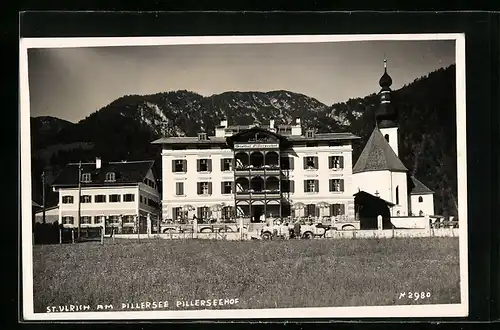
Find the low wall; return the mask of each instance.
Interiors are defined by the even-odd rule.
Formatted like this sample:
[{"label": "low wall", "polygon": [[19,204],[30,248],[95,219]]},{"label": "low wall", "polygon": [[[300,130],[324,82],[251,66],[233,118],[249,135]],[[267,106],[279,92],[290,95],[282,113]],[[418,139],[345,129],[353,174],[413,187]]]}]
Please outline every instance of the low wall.
[{"label": "low wall", "polygon": [[420,217],[421,216],[417,217],[413,216],[414,217],[391,217],[391,222],[396,228],[403,229],[429,229],[430,227],[429,220],[430,219],[424,216]]},{"label": "low wall", "polygon": [[[410,229],[364,230],[326,231],[325,239],[368,239],[397,238],[402,238],[406,237],[410,238],[423,237],[459,237],[459,229],[455,228],[441,228],[437,229]],[[189,233],[148,234],[116,234],[115,237],[121,239],[195,239],[236,240],[244,240],[259,239],[258,232],[249,233],[245,232],[243,233],[199,233],[196,235]]]}]

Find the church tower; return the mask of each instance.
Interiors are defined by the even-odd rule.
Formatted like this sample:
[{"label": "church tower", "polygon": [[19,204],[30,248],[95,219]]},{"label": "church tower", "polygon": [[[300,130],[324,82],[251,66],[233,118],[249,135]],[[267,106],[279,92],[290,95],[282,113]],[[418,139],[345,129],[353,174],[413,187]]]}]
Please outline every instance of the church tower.
[{"label": "church tower", "polygon": [[399,156],[398,149],[398,135],[397,112],[391,101],[391,91],[392,79],[387,72],[387,60],[384,58],[384,73],[380,79],[379,82],[381,89],[379,93],[381,101],[380,107],[376,110],[375,117],[377,126],[382,134],[397,156]]}]

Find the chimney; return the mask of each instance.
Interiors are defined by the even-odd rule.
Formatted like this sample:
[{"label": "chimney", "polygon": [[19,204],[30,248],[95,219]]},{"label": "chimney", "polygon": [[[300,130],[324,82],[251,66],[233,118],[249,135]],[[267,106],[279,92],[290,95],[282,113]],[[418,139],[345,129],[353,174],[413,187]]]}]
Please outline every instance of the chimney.
[{"label": "chimney", "polygon": [[275,121],[274,119],[270,119],[269,124],[270,129],[274,129],[275,127]]},{"label": "chimney", "polygon": [[96,169],[100,169],[101,167],[101,158],[97,157],[96,160]]}]

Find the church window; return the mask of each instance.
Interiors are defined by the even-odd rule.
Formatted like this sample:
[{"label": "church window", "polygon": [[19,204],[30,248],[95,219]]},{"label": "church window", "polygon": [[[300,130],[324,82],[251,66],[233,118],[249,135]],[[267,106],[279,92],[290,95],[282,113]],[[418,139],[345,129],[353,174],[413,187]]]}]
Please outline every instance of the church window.
[{"label": "church window", "polygon": [[389,142],[389,134],[385,134],[385,136],[384,136],[387,142]]},{"label": "church window", "polygon": [[399,186],[397,186],[396,189],[396,195],[395,197],[396,205],[399,205]]},{"label": "church window", "polygon": [[400,211],[399,210],[396,212],[397,216],[400,216]]},{"label": "church window", "polygon": [[421,196],[418,197],[418,202],[421,203],[423,202],[423,197]]},{"label": "church window", "polygon": [[419,216],[423,216],[424,214],[424,213],[421,209],[419,212]]}]

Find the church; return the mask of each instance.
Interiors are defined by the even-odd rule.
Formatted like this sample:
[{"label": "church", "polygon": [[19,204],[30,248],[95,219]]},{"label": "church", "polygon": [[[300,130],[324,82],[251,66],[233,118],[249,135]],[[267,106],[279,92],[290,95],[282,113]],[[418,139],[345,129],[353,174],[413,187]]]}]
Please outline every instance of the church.
[{"label": "church", "polygon": [[380,79],[379,84],[381,88],[379,95],[381,100],[380,106],[376,111],[376,126],[373,130],[365,146],[353,168],[353,190],[358,192],[354,196],[376,200],[380,199],[384,201],[388,207],[387,218],[421,216],[429,216],[434,215],[434,192],[412,175],[399,158],[399,146],[398,113],[396,108],[391,101],[391,91],[392,79],[387,72],[387,61],[384,59],[384,73]]}]

